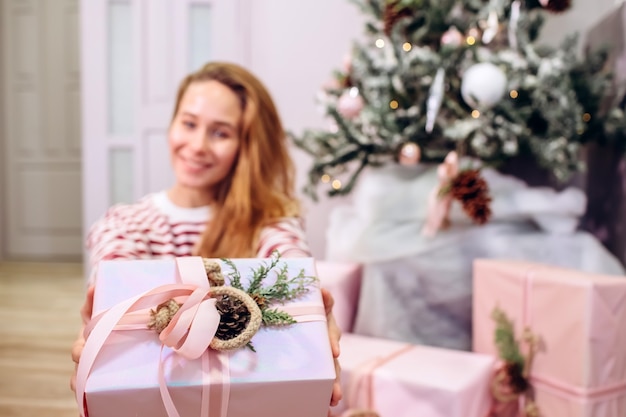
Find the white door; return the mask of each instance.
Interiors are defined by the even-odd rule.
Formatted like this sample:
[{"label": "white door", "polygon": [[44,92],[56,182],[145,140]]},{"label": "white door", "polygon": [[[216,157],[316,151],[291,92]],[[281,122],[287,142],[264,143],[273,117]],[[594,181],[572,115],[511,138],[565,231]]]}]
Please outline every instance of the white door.
[{"label": "white door", "polygon": [[172,178],[166,144],[166,132],[173,108],[178,83],[188,73],[210,59],[219,59],[243,63],[246,52],[244,37],[246,14],[239,12],[240,0],[81,0],[81,49],[83,125],[83,186],[84,232],[114,203],[135,201],[147,193],[163,189],[171,185]]},{"label": "white door", "polygon": [[3,195],[1,201],[3,252],[0,257],[14,258],[66,260],[79,258],[82,251],[81,214],[80,72],[78,56],[78,0],[0,0],[0,56],[1,69],[0,88],[2,95],[3,122],[0,126],[0,139],[3,145],[0,154],[0,165]]}]

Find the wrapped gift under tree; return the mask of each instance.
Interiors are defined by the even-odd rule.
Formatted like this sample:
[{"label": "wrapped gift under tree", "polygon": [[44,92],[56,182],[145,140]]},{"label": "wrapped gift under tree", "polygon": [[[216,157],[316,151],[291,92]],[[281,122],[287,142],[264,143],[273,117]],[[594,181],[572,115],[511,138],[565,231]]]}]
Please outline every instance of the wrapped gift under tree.
[{"label": "wrapped gift under tree", "polygon": [[529,416],[605,417],[626,415],[626,288],[626,279],[622,277],[587,273],[575,270],[525,262],[479,259],[474,264],[473,321],[473,351],[501,357],[502,365],[495,377],[492,389],[495,399],[493,416],[510,416],[519,410]]},{"label": "wrapped gift under tree", "polygon": [[416,345],[394,341],[351,334],[345,334],[341,341],[342,386],[344,394],[344,401],[332,411],[338,416],[345,417],[485,417],[489,404],[489,387],[495,360],[488,355]]}]

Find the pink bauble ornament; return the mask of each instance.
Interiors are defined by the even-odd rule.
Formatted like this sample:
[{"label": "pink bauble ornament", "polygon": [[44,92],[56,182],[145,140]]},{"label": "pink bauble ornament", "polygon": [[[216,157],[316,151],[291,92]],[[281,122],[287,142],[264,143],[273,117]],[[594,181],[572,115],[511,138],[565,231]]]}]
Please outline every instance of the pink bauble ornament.
[{"label": "pink bauble ornament", "polygon": [[539,2],[541,5],[541,6],[545,8],[549,3],[549,0],[539,0]]},{"label": "pink bauble ornament", "polygon": [[403,144],[398,155],[398,161],[401,165],[410,166],[417,165],[421,157],[421,151],[420,147],[416,144],[412,142],[408,142]]},{"label": "pink bauble ornament", "polygon": [[351,89],[343,93],[340,97],[337,106],[337,110],[344,118],[351,119],[359,115],[364,106],[364,101],[362,97],[359,93],[357,87],[352,87]]},{"label": "pink bauble ornament", "polygon": [[445,46],[454,47],[459,47],[463,43],[464,37],[462,33],[455,27],[451,26],[446,32],[444,32],[441,38],[441,45]]}]

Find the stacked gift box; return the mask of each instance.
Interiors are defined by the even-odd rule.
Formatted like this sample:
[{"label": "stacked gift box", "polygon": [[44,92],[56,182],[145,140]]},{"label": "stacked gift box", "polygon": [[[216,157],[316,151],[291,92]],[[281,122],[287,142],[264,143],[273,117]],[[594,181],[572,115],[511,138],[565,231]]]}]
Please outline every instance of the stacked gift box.
[{"label": "stacked gift box", "polygon": [[519,345],[519,352],[526,363],[523,377],[528,385],[516,389],[519,398],[533,402],[540,415],[557,417],[564,416],[583,417],[626,416],[626,280],[622,277],[587,273],[575,270],[525,262],[484,259],[476,261],[474,267],[473,337],[473,351],[500,357],[494,336],[497,325],[492,313],[497,312],[511,321],[511,335]]}]

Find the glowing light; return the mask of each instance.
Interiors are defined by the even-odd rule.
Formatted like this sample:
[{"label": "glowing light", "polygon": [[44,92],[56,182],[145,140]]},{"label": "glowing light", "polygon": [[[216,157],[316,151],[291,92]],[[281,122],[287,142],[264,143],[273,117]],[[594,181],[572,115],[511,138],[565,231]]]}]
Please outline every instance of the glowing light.
[{"label": "glowing light", "polygon": [[396,109],[400,106],[399,105],[398,101],[394,100],[392,100],[389,104],[390,108],[395,110]]},{"label": "glowing light", "polygon": [[411,51],[412,47],[411,43],[407,42],[405,42],[402,47],[405,52]]},{"label": "glowing light", "polygon": [[589,122],[591,119],[591,115],[589,113],[585,113],[583,116],[583,121],[585,122]]},{"label": "glowing light", "polygon": [[518,96],[519,94],[517,90],[511,90],[510,93],[510,97],[514,99],[518,98]]},{"label": "glowing light", "polygon": [[469,45],[474,45],[476,42],[476,38],[473,36],[468,36],[466,39],[466,43]]},{"label": "glowing light", "polygon": [[324,183],[329,183],[331,178],[330,175],[326,174],[324,174],[323,176],[322,174],[321,181]]},{"label": "glowing light", "polygon": [[385,45],[385,43],[383,39],[377,39],[375,43],[375,45],[379,48],[383,48]]},{"label": "glowing light", "polygon": [[333,181],[331,185],[333,189],[338,190],[340,189],[342,185],[340,180],[337,180],[337,179]]},{"label": "glowing light", "polygon": [[473,110],[471,114],[472,117],[475,118],[475,119],[480,117],[480,111],[478,110]]}]

